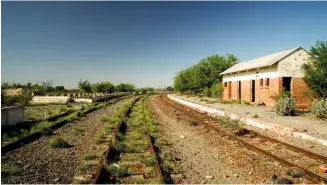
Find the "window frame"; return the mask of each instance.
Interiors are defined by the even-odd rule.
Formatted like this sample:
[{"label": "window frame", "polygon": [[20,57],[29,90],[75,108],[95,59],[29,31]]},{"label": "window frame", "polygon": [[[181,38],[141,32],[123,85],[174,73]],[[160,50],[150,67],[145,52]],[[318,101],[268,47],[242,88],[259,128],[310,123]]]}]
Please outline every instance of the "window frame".
[{"label": "window frame", "polygon": [[259,87],[262,88],[263,88],[264,84],[264,80],[265,79],[261,78],[259,80]]},{"label": "window frame", "polygon": [[265,87],[268,88],[269,88],[270,84],[270,78],[266,78],[265,81]]}]

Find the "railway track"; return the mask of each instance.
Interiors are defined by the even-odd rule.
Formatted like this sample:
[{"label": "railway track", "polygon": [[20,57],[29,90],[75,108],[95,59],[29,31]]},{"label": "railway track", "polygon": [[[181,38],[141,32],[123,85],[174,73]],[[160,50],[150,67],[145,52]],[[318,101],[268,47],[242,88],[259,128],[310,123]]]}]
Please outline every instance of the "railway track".
[{"label": "railway track", "polygon": [[[30,143],[40,138],[44,135],[47,135],[49,131],[52,131],[57,129],[61,127],[70,122],[71,121],[65,120],[61,120],[63,121],[59,121],[56,123],[47,128],[47,129],[35,132],[20,139],[5,145],[1,147],[1,154],[3,155],[13,150],[23,146],[26,144]],[[78,112],[78,110],[71,113],[67,113],[59,115],[55,117],[48,119],[48,121],[55,121],[65,117],[66,116],[75,112]],[[124,97],[116,99],[112,100],[111,100],[103,104],[106,106],[113,104],[125,98],[126,97]],[[88,114],[100,108],[99,106],[95,106],[95,107],[88,110],[81,112],[85,115]]]},{"label": "railway track", "polygon": [[311,152],[288,144],[259,134],[253,131],[244,129],[238,128],[238,132],[232,132],[223,130],[219,128],[219,121],[217,118],[201,113],[186,106],[180,104],[167,98],[167,96],[161,95],[160,97],[160,101],[168,106],[172,107],[186,115],[198,123],[215,132],[232,140],[237,141],[240,145],[245,147],[258,153],[274,160],[286,167],[295,168],[299,170],[311,181],[318,184],[322,183],[327,184],[327,175],[322,173],[319,174],[318,168],[322,165],[327,165],[327,158],[325,157]]},{"label": "railway track", "polygon": [[[113,132],[113,136],[111,142],[111,144],[103,157],[102,163],[91,184],[104,184],[111,183],[109,184],[122,183],[143,183],[156,182],[161,184],[165,184],[165,178],[161,169],[151,135],[151,130],[147,125],[144,114],[143,105],[144,97],[135,100],[129,108],[121,122]],[[152,171],[147,169],[155,169]]]}]

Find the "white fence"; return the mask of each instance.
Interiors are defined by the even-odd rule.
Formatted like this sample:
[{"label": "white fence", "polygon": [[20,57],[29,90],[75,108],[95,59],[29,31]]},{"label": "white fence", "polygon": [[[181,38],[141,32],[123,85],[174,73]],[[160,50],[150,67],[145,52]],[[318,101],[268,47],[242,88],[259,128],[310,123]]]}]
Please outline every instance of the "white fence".
[{"label": "white fence", "polygon": [[1,127],[6,126],[14,126],[18,123],[20,123],[24,122],[24,107],[22,106],[15,106],[13,107],[5,107],[1,109]]},{"label": "white fence", "polygon": [[68,96],[34,96],[31,102],[32,104],[43,103],[66,103],[69,98]]},{"label": "white fence", "polygon": [[[103,95],[95,96],[95,94],[96,93],[92,94],[95,97],[91,98],[80,98],[72,96],[71,97],[67,96],[34,96],[31,102],[32,104],[45,103],[65,103],[67,102],[69,98],[74,98],[74,101],[77,102],[88,102],[88,103],[92,102],[96,102],[111,98],[116,97],[120,97],[125,96],[130,94],[132,93],[126,92],[123,92],[119,93],[112,93]],[[89,95],[91,96],[91,94]]]}]

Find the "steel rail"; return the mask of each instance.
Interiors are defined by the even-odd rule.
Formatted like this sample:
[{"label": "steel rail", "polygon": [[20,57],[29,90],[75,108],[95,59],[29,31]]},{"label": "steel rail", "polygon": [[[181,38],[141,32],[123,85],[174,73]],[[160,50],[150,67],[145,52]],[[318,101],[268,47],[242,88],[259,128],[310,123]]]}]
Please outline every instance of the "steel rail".
[{"label": "steel rail", "polygon": [[[94,179],[92,180],[92,184],[97,184],[101,183],[102,184],[104,183],[102,179],[107,177],[104,177],[106,173],[104,166],[105,164],[109,164],[112,162],[108,160],[113,152],[114,150],[112,145],[111,144],[104,154],[102,158],[100,167],[98,169]],[[147,141],[148,141],[150,152],[154,157],[154,167],[159,178],[160,184],[165,184],[165,182],[160,166],[154,146],[152,140],[148,131],[147,130],[146,137]],[[111,141],[111,143],[114,143],[118,136],[119,131],[121,126],[122,126],[123,121],[122,121],[113,132],[113,137]],[[124,116],[126,119],[131,112],[132,108],[135,104],[140,98],[139,96],[132,104]],[[108,178],[110,179],[110,175]]]},{"label": "steel rail", "polygon": [[[243,140],[238,138],[235,136],[231,134],[221,130],[211,125],[200,120],[193,114],[191,113],[201,114],[202,117],[204,115],[202,114],[197,111],[186,106],[180,104],[174,101],[170,100],[165,96],[163,99],[161,95],[161,99],[164,101],[167,101],[171,103],[170,105],[171,105],[180,111],[183,112],[190,117],[196,119],[202,125],[210,129],[223,136],[228,136],[230,140],[231,139],[240,143],[247,147],[247,148],[256,152],[264,155],[277,161],[284,166],[289,167],[295,167],[304,171],[311,180],[316,183],[327,183],[327,179],[316,174],[300,166],[290,162],[277,156],[270,153],[251,144]],[[192,111],[187,111],[183,110],[182,109],[172,105],[178,105],[179,107],[183,107],[191,110]],[[315,154],[312,153],[315,158],[317,158],[318,156],[318,160],[321,160],[325,157],[321,158],[319,158],[319,155]],[[211,119],[217,119],[205,114],[205,117],[207,117]],[[307,151],[306,150],[306,154],[310,154],[311,152]],[[269,138],[265,136],[261,138]],[[277,142],[282,144],[282,142],[277,141]],[[270,138],[269,137],[272,141],[275,139]]]},{"label": "steel rail", "polygon": [[[10,143],[6,145],[1,147],[1,155],[5,155],[7,153],[23,146],[36,140],[40,138],[44,135],[44,131],[42,130],[37,132],[36,132],[22,138],[16,141]],[[70,122],[71,121],[64,120],[48,127],[47,129],[52,130],[58,129],[59,128]],[[105,106],[116,103],[117,102],[124,98],[119,98],[105,103]],[[102,107],[95,107],[83,112],[84,114],[88,114]],[[75,111],[70,113],[71,114],[75,112],[78,112],[79,110]],[[60,116],[66,116],[68,115],[64,114]],[[58,119],[59,117],[55,118]]]}]

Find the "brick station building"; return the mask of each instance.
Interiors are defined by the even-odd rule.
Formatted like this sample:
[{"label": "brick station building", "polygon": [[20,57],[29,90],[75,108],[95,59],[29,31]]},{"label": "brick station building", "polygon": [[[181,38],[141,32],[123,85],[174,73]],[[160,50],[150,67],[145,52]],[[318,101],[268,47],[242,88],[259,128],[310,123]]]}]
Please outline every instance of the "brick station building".
[{"label": "brick station building", "polygon": [[301,69],[302,64],[307,62],[310,54],[301,47],[295,48],[268,55],[250,60],[245,62],[240,62],[228,69],[222,73],[223,77],[223,99],[228,100],[232,99],[239,100],[246,100],[250,102],[255,102],[262,101],[268,106],[274,106],[274,100],[269,97],[276,94],[280,96],[283,88],[291,93],[291,94],[296,100],[297,104],[297,108],[307,108],[309,103],[309,98],[304,95],[305,91],[309,90],[303,79],[304,75]]}]

